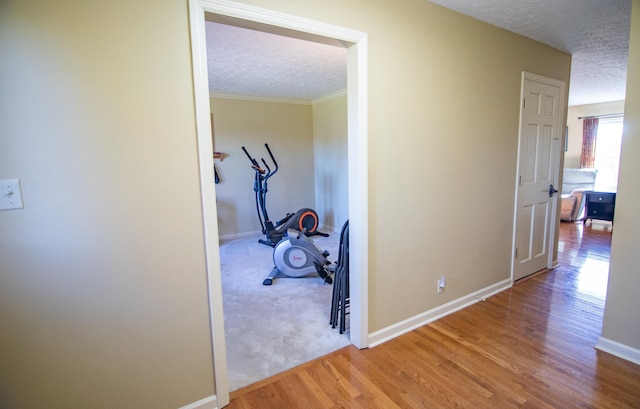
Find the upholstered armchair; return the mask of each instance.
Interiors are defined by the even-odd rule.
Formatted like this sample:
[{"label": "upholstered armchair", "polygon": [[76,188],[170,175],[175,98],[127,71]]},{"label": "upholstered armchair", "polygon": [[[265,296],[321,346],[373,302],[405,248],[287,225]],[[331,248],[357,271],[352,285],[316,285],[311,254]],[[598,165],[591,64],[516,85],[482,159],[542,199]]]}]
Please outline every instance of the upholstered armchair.
[{"label": "upholstered armchair", "polygon": [[593,169],[581,169],[565,168],[563,172],[563,179],[561,201],[561,220],[571,222],[581,220],[584,216],[584,192],[589,191],[594,189],[597,170]]}]

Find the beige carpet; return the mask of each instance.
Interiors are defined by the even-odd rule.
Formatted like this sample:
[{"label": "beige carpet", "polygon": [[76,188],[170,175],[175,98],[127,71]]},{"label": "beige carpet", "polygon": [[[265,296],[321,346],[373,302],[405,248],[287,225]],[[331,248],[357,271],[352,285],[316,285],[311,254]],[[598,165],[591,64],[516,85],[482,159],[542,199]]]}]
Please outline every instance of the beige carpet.
[{"label": "beige carpet", "polygon": [[[316,275],[300,278],[277,278],[272,286],[263,286],[262,282],[273,268],[273,249],[257,242],[260,234],[242,239],[223,240],[220,243],[223,299],[229,382],[231,392],[336,350],[349,345],[348,334],[340,334],[329,325],[332,291],[332,287]],[[330,238],[316,236],[312,238],[319,247],[330,252],[329,260],[336,262],[338,255],[339,233],[331,233]]]}]

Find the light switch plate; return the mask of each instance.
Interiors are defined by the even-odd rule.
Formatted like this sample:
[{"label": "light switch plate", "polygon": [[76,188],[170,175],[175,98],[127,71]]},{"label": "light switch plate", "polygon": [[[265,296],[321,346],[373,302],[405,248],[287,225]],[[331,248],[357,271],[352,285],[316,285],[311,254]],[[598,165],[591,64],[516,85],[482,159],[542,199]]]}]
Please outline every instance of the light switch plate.
[{"label": "light switch plate", "polygon": [[0,180],[0,210],[20,209],[24,207],[23,204],[21,189],[19,179],[10,179],[6,180]]}]

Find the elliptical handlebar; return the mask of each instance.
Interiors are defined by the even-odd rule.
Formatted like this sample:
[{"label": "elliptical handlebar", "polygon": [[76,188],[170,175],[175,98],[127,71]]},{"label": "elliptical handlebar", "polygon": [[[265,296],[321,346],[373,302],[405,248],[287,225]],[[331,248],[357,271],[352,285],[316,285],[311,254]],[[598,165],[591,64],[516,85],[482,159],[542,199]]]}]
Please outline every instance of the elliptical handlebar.
[{"label": "elliptical handlebar", "polygon": [[251,167],[256,171],[263,175],[267,172],[259,166],[259,164],[256,159],[251,156],[248,152],[244,146],[241,146],[242,149],[250,161],[252,165]]},{"label": "elliptical handlebar", "polygon": [[[265,180],[269,178],[272,174],[271,169],[267,163],[262,157],[261,160],[262,161],[264,165],[267,170],[267,173],[265,177],[264,178]],[[273,173],[275,173],[274,171]]]},{"label": "elliptical handlebar", "polygon": [[274,170],[272,171],[270,167],[263,157],[261,160],[264,166],[264,168],[260,167],[260,165],[257,160],[250,155],[247,150],[244,146],[241,147],[244,152],[250,161],[254,170],[260,173],[265,181],[272,176],[276,174],[279,168],[278,164],[268,144],[265,142],[265,146],[274,165]]},{"label": "elliptical handlebar", "polygon": [[[270,156],[272,161],[274,164],[275,168],[273,172],[273,173],[270,174],[270,176],[274,175],[278,170],[278,164],[274,156],[271,151],[269,146],[268,143],[265,143],[265,146]],[[264,158],[263,161],[264,163]],[[265,164],[266,166],[266,161]]]}]

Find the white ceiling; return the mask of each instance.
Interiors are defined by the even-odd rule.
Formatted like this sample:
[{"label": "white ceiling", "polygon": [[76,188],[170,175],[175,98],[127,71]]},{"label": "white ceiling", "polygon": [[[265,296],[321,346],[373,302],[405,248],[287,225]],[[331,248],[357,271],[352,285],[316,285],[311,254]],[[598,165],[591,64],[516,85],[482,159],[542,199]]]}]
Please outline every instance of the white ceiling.
[{"label": "white ceiling", "polygon": [[625,99],[627,61],[628,57],[631,4],[631,0],[528,0],[524,1],[502,0],[432,0],[430,1],[491,24],[536,40],[572,54],[572,66],[570,84],[569,105],[579,105],[620,100]]},{"label": "white ceiling", "polygon": [[[572,54],[569,106],[623,100],[625,95],[631,7],[631,0],[529,0],[525,1],[497,0],[430,0],[435,3],[486,22],[550,45],[558,49]],[[339,45],[330,45],[207,21],[207,34],[210,92],[220,94],[309,101],[346,89],[346,49]]]},{"label": "white ceiling", "polygon": [[347,77],[346,48],[339,45],[329,45],[301,39],[212,22],[206,22],[210,93],[280,99],[310,101],[346,89]]}]

